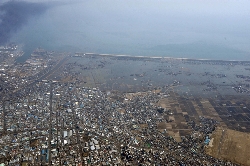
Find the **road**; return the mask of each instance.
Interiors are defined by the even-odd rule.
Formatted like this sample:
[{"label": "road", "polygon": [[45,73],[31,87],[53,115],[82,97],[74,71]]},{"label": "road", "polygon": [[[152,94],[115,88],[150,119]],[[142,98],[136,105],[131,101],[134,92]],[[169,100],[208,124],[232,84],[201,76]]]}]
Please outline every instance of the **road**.
[{"label": "road", "polygon": [[65,56],[64,58],[57,62],[57,64],[55,64],[53,68],[46,73],[33,80],[33,81],[25,85],[24,86],[14,90],[15,91],[8,92],[10,93],[3,95],[5,96],[0,96],[0,100],[4,101],[5,100],[10,100],[12,95],[13,96],[14,96],[18,94],[19,92],[27,87],[31,87],[37,83],[39,81],[41,81],[45,79],[55,72],[57,70],[63,65],[66,60],[68,60],[69,56]]},{"label": "road", "polygon": [[50,83],[50,95],[49,104],[50,116],[49,121],[50,125],[49,123],[50,127],[49,132],[48,144],[48,148],[49,152],[48,151],[49,155],[49,165],[51,165],[51,147],[52,131],[52,117],[53,109],[52,111],[53,107],[53,100],[52,102],[53,98],[53,83]]}]

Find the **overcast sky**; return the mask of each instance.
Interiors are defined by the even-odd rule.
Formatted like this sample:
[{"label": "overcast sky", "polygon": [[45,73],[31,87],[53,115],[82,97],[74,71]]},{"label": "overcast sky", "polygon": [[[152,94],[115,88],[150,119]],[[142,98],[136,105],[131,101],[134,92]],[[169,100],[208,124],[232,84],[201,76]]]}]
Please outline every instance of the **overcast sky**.
[{"label": "overcast sky", "polygon": [[[84,51],[106,53],[143,54],[149,49],[159,46],[163,46],[171,44],[179,45],[197,43],[203,43],[222,46],[241,51],[250,52],[250,9],[249,11],[250,1],[246,0],[187,0],[99,0],[63,1],[59,0],[66,3],[50,9],[44,14],[38,18],[33,19],[14,36],[14,39],[33,38],[30,40],[47,41],[47,45],[52,44],[61,47],[75,47]],[[52,2],[45,0],[30,0],[33,2]]]}]

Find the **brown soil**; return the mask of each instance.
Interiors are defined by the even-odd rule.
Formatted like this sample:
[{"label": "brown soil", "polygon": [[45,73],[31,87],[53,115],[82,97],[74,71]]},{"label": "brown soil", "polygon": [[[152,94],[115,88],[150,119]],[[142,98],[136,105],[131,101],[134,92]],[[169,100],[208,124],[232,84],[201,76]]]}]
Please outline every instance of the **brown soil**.
[{"label": "brown soil", "polygon": [[212,140],[206,149],[207,154],[217,158],[224,159],[237,163],[241,165],[250,165],[250,134],[233,130],[221,128],[217,128],[215,132],[212,135]]}]

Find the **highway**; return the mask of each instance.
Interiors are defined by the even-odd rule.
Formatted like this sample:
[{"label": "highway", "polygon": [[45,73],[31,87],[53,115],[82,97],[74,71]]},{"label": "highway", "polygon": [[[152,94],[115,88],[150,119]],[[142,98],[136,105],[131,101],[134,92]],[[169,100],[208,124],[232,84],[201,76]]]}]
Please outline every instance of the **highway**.
[{"label": "highway", "polygon": [[27,87],[31,87],[37,83],[39,81],[46,79],[48,77],[61,67],[64,63],[65,62],[68,60],[69,56],[66,56],[63,58],[54,65],[54,67],[46,73],[42,75],[37,78],[36,78],[31,82],[25,85],[24,86],[14,90],[14,91],[9,92],[9,93],[4,95],[0,95],[0,100],[4,101],[7,100],[11,100],[11,96],[14,96],[18,94],[19,92]]}]

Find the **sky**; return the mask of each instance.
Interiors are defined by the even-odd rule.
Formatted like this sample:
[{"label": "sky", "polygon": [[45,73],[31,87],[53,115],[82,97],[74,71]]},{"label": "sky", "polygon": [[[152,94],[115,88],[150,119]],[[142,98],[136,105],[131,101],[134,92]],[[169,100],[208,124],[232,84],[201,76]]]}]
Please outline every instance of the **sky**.
[{"label": "sky", "polygon": [[246,0],[173,0],[115,0],[62,0],[58,1],[38,0],[30,0],[25,2],[51,5],[51,2],[58,2],[54,6],[36,16],[31,16],[27,22],[11,34],[10,40],[19,42],[25,45],[34,47],[39,46],[58,51],[62,50],[104,53],[157,56],[164,56],[183,57],[212,59],[216,58],[221,59],[239,59],[250,60],[250,10],[248,9],[250,5],[250,1]]}]

